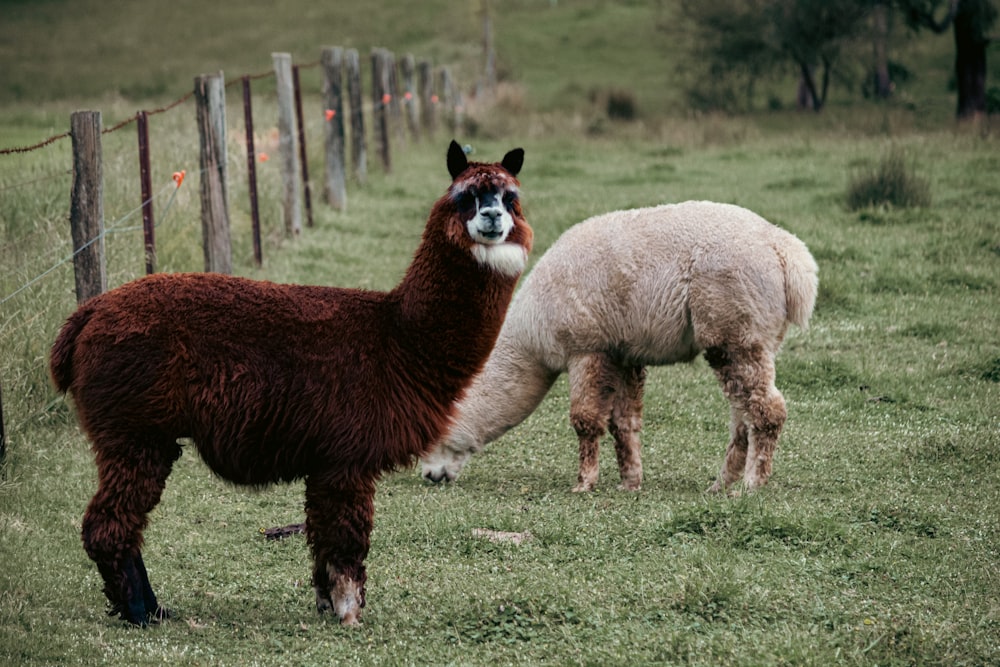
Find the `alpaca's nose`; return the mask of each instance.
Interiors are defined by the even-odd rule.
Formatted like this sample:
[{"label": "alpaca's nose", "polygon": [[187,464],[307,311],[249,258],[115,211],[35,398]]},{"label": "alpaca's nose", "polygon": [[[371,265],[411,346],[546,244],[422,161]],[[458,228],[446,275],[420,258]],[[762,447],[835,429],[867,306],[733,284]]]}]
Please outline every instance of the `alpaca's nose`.
[{"label": "alpaca's nose", "polygon": [[427,469],[423,471],[423,478],[435,484],[452,481],[451,478],[443,468],[437,470],[431,469]]},{"label": "alpaca's nose", "polygon": [[501,218],[503,214],[503,210],[498,207],[485,207],[481,209],[480,214],[491,222],[495,226]]}]

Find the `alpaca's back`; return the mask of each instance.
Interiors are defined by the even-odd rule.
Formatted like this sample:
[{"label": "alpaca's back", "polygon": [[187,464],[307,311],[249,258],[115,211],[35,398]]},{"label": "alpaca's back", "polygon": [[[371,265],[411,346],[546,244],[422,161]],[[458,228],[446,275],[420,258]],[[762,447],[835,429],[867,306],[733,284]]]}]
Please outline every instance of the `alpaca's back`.
[{"label": "alpaca's back", "polygon": [[769,348],[779,342],[789,322],[805,325],[815,299],[817,267],[801,241],[748,210],[736,206],[707,202],[687,202],[680,204],[613,212],[585,220],[566,231],[537,263],[513,301],[502,340],[516,331],[535,342],[535,352],[549,368],[564,370],[568,357],[601,348],[638,364],[657,365],[692,359],[700,351],[742,332],[756,336]]}]

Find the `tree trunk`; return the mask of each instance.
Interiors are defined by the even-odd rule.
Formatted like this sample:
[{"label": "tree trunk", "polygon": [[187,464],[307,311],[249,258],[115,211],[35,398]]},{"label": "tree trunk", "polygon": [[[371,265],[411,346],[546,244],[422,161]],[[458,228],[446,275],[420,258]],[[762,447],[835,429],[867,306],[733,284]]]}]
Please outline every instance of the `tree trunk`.
[{"label": "tree trunk", "polygon": [[874,4],[872,16],[874,65],[873,70],[873,91],[875,99],[887,99],[892,93],[892,83],[890,79],[888,61],[888,8],[884,1],[879,1]]},{"label": "tree trunk", "polygon": [[912,8],[911,24],[921,27],[926,27],[939,34],[947,30],[948,26],[952,26],[956,48],[955,73],[957,92],[957,102],[956,115],[959,120],[972,119],[986,112],[987,46],[991,40],[984,34],[996,23],[997,11],[991,0],[948,0],[948,14],[939,22],[931,14]]},{"label": "tree trunk", "polygon": [[955,71],[957,90],[957,118],[961,120],[970,119],[985,113],[986,109],[987,47],[989,40],[984,38],[976,23],[974,14],[960,9],[954,19],[954,34],[956,49]]},{"label": "tree trunk", "polygon": [[815,68],[800,61],[800,78],[798,88],[797,102],[799,110],[806,110],[811,109],[817,113],[821,111],[825,103],[829,82],[830,63],[824,58],[823,62],[824,68],[821,92],[817,90],[814,69]]},{"label": "tree trunk", "polygon": [[811,69],[808,66],[800,64],[800,76],[797,91],[797,108],[800,110],[814,110],[816,101],[815,88],[812,79]]}]

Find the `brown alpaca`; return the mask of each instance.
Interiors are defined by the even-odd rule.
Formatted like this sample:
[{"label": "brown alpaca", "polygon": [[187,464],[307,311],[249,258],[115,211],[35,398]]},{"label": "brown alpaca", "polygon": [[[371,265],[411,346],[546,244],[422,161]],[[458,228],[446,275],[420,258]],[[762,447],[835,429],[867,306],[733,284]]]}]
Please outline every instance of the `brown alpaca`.
[{"label": "brown alpaca", "polygon": [[372,526],[375,484],[382,474],[410,464],[444,434],[457,400],[490,353],[531,245],[532,233],[521,212],[516,177],[523,163],[523,150],[513,149],[498,163],[469,162],[460,147],[452,141],[446,162],[454,182],[432,209],[414,259],[399,285],[389,292],[316,286],[284,285],[214,274],[159,274],[140,279],[85,302],[65,323],[52,349],[50,369],[56,388],[72,395],[80,423],[92,442],[100,484],[83,517],[83,546],[100,571],[112,614],[139,626],[165,616],[149,583],[141,552],[148,513],[157,505],[174,462],[180,455],[179,438],[191,438],[206,464],[220,477],[234,483],[258,487],[305,478],[306,531],[314,560],[313,579],[319,612],[333,608],[343,624],[357,624],[365,601],[365,566]]}]

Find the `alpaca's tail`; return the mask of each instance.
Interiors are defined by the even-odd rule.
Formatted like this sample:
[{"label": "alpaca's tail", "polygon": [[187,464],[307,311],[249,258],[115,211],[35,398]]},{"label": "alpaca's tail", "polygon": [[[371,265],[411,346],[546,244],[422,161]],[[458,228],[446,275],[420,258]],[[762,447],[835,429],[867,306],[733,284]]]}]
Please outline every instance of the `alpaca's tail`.
[{"label": "alpaca's tail", "polygon": [[92,310],[85,308],[81,308],[71,315],[64,324],[52,348],[49,367],[50,375],[55,386],[60,393],[65,393],[69,388],[73,379],[73,354],[77,337],[89,320]]},{"label": "alpaca's tail", "polygon": [[815,303],[818,289],[818,266],[805,244],[793,236],[790,242],[776,248],[782,259],[785,275],[785,288],[787,320],[804,329],[807,328]]}]

